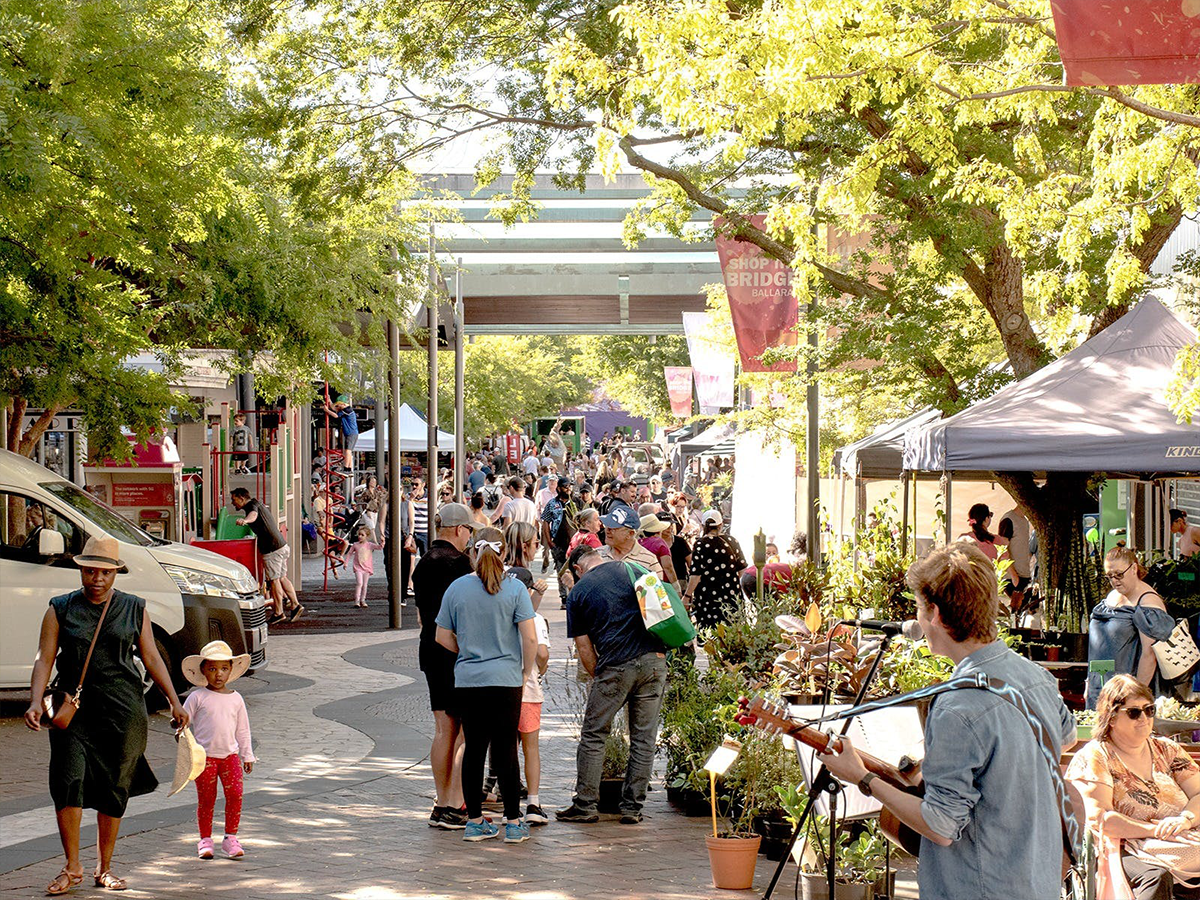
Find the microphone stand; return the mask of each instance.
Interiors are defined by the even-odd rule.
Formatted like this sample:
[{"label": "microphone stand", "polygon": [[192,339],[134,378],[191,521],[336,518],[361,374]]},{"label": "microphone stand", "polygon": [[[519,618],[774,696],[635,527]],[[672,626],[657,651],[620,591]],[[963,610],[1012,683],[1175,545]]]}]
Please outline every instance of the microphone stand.
[{"label": "microphone stand", "polygon": [[[825,765],[821,764],[814,777],[808,792],[808,799],[789,841],[761,900],[770,900],[794,847],[806,824],[816,800],[821,793],[828,794],[830,815],[829,846],[826,856],[826,875],[829,899],[835,900],[836,884],[836,871],[837,797],[843,788],[839,781],[831,775]],[[883,656],[895,635],[885,631],[871,666],[857,693],[853,705],[858,706],[862,703],[868,690],[876,675]],[[839,736],[845,736],[853,719],[849,718],[843,720]]]}]

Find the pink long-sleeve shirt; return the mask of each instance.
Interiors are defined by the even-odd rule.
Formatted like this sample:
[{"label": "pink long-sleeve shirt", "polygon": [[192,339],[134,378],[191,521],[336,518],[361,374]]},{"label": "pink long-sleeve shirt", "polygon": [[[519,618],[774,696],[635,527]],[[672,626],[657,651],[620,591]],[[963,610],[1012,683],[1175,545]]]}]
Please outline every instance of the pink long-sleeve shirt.
[{"label": "pink long-sleeve shirt", "polygon": [[211,690],[206,687],[199,687],[189,693],[183,704],[191,719],[191,728],[194,736],[210,758],[218,759],[237,754],[243,762],[254,761],[248,715],[243,697],[235,691],[224,693]]}]

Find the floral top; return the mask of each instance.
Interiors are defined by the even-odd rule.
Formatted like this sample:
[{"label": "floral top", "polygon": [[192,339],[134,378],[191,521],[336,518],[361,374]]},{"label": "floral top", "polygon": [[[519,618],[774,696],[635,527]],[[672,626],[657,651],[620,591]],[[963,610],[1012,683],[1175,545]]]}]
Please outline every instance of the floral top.
[{"label": "floral top", "polygon": [[1091,782],[1110,786],[1113,791],[1113,810],[1136,820],[1148,822],[1179,814],[1189,801],[1180,784],[1199,771],[1200,767],[1181,746],[1172,741],[1153,736],[1149,739],[1153,776],[1152,781],[1146,781],[1128,769],[1110,743],[1097,740],[1090,741],[1075,755],[1065,776],[1068,780]]}]

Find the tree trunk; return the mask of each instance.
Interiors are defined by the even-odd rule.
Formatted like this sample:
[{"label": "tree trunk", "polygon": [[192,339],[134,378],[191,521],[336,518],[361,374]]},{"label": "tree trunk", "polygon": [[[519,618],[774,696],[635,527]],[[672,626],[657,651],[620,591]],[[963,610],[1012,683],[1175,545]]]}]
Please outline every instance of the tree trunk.
[{"label": "tree trunk", "polygon": [[1047,620],[1066,630],[1082,630],[1095,599],[1087,576],[1082,534],[1082,516],[1096,508],[1096,502],[1087,491],[1088,474],[1048,472],[1045,484],[1038,486],[1030,473],[998,473],[997,481],[1015,500],[1030,522],[1038,537],[1038,559],[1040,580],[1047,609]]}]

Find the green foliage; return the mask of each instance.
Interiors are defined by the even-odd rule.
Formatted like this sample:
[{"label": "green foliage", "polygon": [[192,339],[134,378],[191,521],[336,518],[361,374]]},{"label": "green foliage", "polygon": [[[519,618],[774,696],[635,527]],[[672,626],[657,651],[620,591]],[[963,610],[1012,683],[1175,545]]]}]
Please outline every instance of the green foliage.
[{"label": "green foliage", "polygon": [[753,821],[758,818],[778,818],[784,811],[775,786],[804,784],[804,774],[789,741],[786,745],[777,737],[758,730],[750,730],[741,735],[742,749],[737,760],[724,777],[724,786],[731,796],[730,808],[731,830],[736,835],[753,835]]},{"label": "green foliage", "polygon": [[860,529],[854,541],[844,541],[828,550],[825,558],[828,569],[830,595],[840,599],[841,603],[830,608],[829,615],[841,618],[857,618],[860,609],[873,609],[877,618],[901,621],[915,617],[915,602],[906,582],[906,572],[914,556],[901,554],[897,536],[899,528],[894,507],[885,500],[874,508],[877,525]]},{"label": "green foliage", "polygon": [[630,748],[626,713],[623,708],[617,713],[605,742],[601,778],[606,779],[614,779],[623,777],[628,767]]},{"label": "green foliage", "polygon": [[586,372],[596,382],[603,385],[605,392],[633,416],[660,421],[672,420],[663,367],[690,365],[685,338],[678,336],[661,336],[656,338],[640,335],[624,335],[579,341],[580,354],[575,364],[581,372]]},{"label": "green foliage", "polygon": [[668,678],[660,713],[659,746],[665,750],[667,759],[666,782],[668,787],[708,791],[708,778],[702,767],[713,750],[723,739],[727,723],[718,714],[718,710],[730,708],[745,691],[745,682],[735,674],[711,669],[702,674],[697,670],[692,657],[675,651],[668,658]]}]

